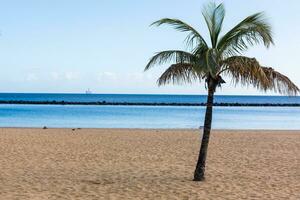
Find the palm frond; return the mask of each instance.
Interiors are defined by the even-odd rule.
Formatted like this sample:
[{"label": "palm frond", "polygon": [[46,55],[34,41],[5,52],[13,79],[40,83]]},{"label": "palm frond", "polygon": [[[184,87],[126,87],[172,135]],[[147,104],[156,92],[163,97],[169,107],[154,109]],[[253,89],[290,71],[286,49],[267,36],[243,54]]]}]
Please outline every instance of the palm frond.
[{"label": "palm frond", "polygon": [[186,38],[185,40],[188,46],[193,46],[196,40],[197,44],[201,44],[207,47],[207,43],[206,42],[199,32],[196,31],[193,27],[186,23],[180,20],[176,19],[166,18],[162,18],[164,19],[161,19],[152,23],[151,26],[154,25],[158,26],[166,24],[173,26],[176,30],[183,32],[187,32],[189,33]]},{"label": "palm frond", "polygon": [[209,30],[211,39],[212,47],[215,48],[217,44],[219,34],[220,34],[222,27],[223,22],[225,15],[225,9],[223,4],[219,4],[218,6],[214,3],[209,3],[208,5],[204,7],[202,13],[204,17]]},{"label": "palm frond", "polygon": [[263,70],[267,77],[269,81],[268,85],[266,85],[266,89],[275,91],[276,92],[283,94],[293,95],[297,95],[300,91],[298,87],[286,76],[276,71],[272,68],[268,67],[262,67]]},{"label": "palm frond", "polygon": [[228,58],[222,63],[224,67],[223,73],[232,77],[232,81],[236,84],[241,83],[241,85],[251,85],[261,90],[265,91],[265,92],[269,90],[283,94],[294,95],[299,94],[299,89],[289,78],[282,74],[276,71],[272,68],[264,67],[259,64],[255,58],[251,58],[240,56],[235,56]]},{"label": "palm frond", "polygon": [[221,38],[217,46],[220,52],[226,57],[239,54],[243,51],[248,49],[248,45],[253,46],[254,44],[258,44],[262,42],[267,48],[273,43],[271,27],[264,17],[264,13],[257,13],[246,18],[232,29],[226,34]]},{"label": "palm frond", "polygon": [[179,64],[174,64],[169,67],[160,77],[157,82],[158,82],[158,86],[163,85],[170,83],[176,84],[187,83],[191,83],[194,81],[200,81],[203,76],[203,74],[200,67],[197,70],[197,66],[193,65],[189,63],[177,63]]},{"label": "palm frond", "polygon": [[223,73],[231,77],[234,84],[240,84],[243,86],[247,86],[251,85],[261,90],[266,90],[266,86],[270,83],[263,69],[255,58],[250,58],[242,56],[233,56],[223,61],[222,65],[224,68]]},{"label": "palm frond", "polygon": [[144,70],[146,71],[152,67],[157,64],[160,65],[173,61],[176,63],[185,63],[194,62],[196,59],[194,55],[188,52],[177,50],[166,50],[168,51],[164,51],[156,53],[149,61]]}]

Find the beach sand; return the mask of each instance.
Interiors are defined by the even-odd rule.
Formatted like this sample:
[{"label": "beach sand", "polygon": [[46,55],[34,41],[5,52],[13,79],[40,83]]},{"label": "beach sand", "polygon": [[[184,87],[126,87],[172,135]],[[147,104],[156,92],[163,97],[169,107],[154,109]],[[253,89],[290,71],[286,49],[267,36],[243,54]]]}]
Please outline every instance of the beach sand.
[{"label": "beach sand", "polygon": [[71,129],[25,129],[5,128],[0,130],[0,199],[6,200],[15,199],[25,200],[68,199],[166,199],[273,199],[300,199],[300,131],[228,131],[214,130],[210,141],[205,182],[192,182],[193,172],[199,149],[199,130],[164,130],[104,129],[84,129],[72,131]]}]

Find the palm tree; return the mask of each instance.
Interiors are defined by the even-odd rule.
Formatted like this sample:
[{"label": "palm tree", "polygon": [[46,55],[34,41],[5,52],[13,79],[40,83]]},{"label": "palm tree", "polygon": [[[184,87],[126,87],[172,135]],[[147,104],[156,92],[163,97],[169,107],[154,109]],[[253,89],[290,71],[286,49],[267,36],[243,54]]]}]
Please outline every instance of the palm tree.
[{"label": "palm tree", "polygon": [[249,47],[261,43],[268,48],[273,42],[271,27],[264,17],[264,13],[257,13],[247,17],[235,26],[228,32],[220,37],[225,13],[224,4],[210,3],[204,7],[202,12],[208,28],[210,37],[210,46],[196,29],[181,20],[166,18],[157,21],[152,24],[158,26],[166,24],[172,26],[179,31],[188,33],[185,41],[190,49],[189,52],[178,50],[171,50],[159,52],[152,57],[145,68],[145,71],[158,64],[173,63],[158,79],[158,85],[163,85],[169,83],[189,83],[204,80],[208,92],[203,134],[198,160],[194,174],[194,181],[204,181],[204,177],[207,152],[211,130],[213,101],[216,88],[225,82],[221,76],[230,77],[235,86],[238,83],[244,86],[251,85],[260,90],[264,91],[271,90],[282,94],[295,95],[299,92],[298,88],[289,78],[269,67],[261,66],[255,58],[251,58],[240,55]]}]

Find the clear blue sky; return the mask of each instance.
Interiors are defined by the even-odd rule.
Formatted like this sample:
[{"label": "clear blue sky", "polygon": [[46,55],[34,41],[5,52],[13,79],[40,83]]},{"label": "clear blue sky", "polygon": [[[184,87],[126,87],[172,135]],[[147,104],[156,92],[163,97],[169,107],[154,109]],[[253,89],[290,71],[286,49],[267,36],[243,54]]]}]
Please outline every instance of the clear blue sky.
[{"label": "clear blue sky", "polygon": [[[143,72],[143,68],[151,56],[157,51],[169,49],[184,49],[183,39],[185,35],[167,27],[149,27],[150,23],[163,17],[178,18],[187,22],[196,27],[207,38],[207,30],[201,12],[202,5],[208,1],[196,0],[153,0],[149,1],[133,0],[25,0],[1,0],[0,13],[0,65],[1,69],[0,78],[0,92],[83,92],[88,88],[97,93],[162,93],[201,94],[205,93],[204,84],[178,86],[156,87],[156,79],[166,66],[160,66],[146,73]],[[247,16],[259,11],[265,11],[274,29],[274,36],[276,45],[267,50],[261,46],[254,48],[246,53],[247,56],[255,57],[263,64],[274,68],[287,75],[299,86],[300,82],[299,52],[300,42],[300,25],[300,0],[294,0],[285,1],[279,0],[253,0],[249,1],[235,0],[225,0],[226,14],[224,32]],[[222,94],[261,94],[250,88],[234,88],[229,82],[217,93]]]}]

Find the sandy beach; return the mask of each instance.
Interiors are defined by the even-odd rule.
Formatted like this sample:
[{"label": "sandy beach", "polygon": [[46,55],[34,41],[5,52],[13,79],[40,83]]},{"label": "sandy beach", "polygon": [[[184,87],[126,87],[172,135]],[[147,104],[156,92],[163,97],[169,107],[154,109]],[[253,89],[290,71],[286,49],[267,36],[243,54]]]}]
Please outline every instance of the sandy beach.
[{"label": "sandy beach", "polygon": [[5,128],[0,130],[0,200],[20,199],[24,200],[29,199],[37,200],[56,199],[176,199],[300,199],[300,131],[229,131],[213,130],[207,163],[206,181],[199,183],[191,181],[199,147],[199,130],[180,130],[84,129],[72,131],[71,129],[25,129]]}]

